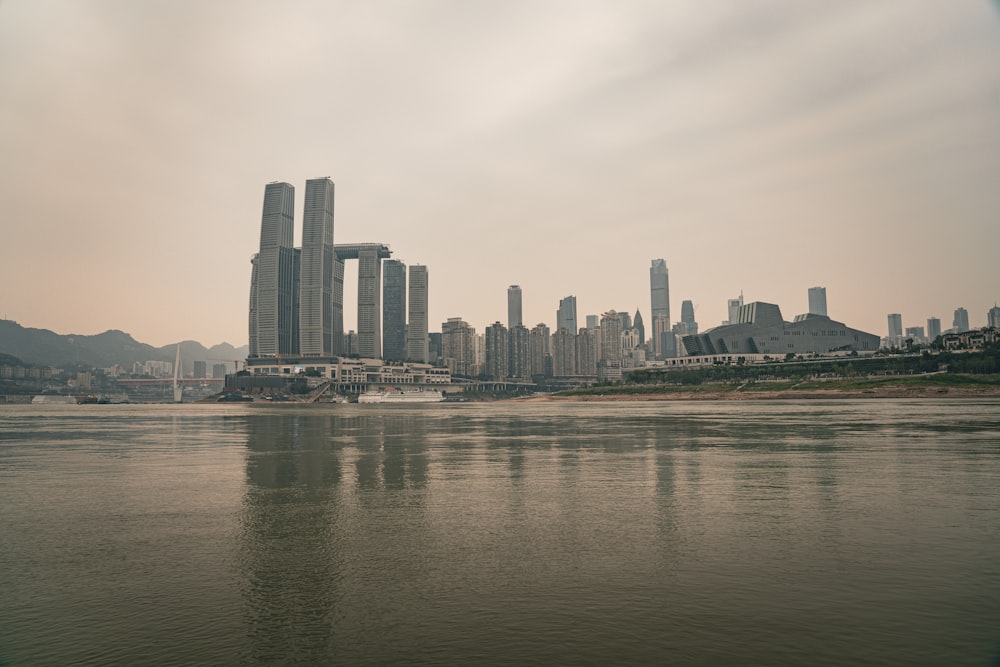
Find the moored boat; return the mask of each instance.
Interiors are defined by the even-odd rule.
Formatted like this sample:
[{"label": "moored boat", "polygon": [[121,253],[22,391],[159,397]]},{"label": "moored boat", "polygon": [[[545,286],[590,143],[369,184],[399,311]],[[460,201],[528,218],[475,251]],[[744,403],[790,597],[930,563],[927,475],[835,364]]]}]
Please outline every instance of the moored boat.
[{"label": "moored boat", "polygon": [[377,403],[428,403],[441,402],[445,400],[443,394],[439,391],[420,389],[410,390],[384,389],[375,391],[371,390],[359,395],[358,402],[366,404]]}]

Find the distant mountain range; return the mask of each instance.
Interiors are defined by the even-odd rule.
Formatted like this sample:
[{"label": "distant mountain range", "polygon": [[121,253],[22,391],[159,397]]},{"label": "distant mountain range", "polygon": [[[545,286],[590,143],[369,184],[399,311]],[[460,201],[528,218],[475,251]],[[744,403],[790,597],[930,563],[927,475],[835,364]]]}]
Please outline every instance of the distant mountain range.
[{"label": "distant mountain range", "polygon": [[[131,369],[133,363],[153,360],[174,362],[177,344],[173,344],[157,348],[137,341],[130,335],[118,330],[111,330],[95,335],[61,335],[45,329],[26,328],[11,320],[0,320],[0,363],[7,364],[13,363],[9,357],[14,357],[27,365],[60,367],[79,366],[106,368],[116,364],[127,370]],[[180,343],[183,369],[185,373],[193,372],[193,361],[206,361],[210,375],[212,364],[245,359],[248,354],[247,345],[237,348],[225,342],[207,349],[198,341],[184,341]]]}]

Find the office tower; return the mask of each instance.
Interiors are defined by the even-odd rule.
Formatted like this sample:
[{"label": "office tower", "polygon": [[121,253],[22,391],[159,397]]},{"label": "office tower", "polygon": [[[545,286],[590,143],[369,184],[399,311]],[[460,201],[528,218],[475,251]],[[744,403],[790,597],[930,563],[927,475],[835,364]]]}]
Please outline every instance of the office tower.
[{"label": "office tower", "polygon": [[645,329],[642,317],[640,312],[637,308],[633,321],[633,327],[637,330],[639,337],[639,345],[643,345],[646,341],[645,334]]},{"label": "office tower", "polygon": [[521,288],[517,285],[511,285],[508,289],[507,293],[508,303],[508,330],[523,324],[522,313],[522,295]]},{"label": "office tower", "polygon": [[656,332],[669,330],[670,322],[669,287],[668,269],[663,259],[652,259],[650,268],[651,322],[654,334],[652,340],[653,351],[656,356],[662,357]]},{"label": "office tower", "polygon": [[813,287],[808,289],[808,302],[809,306],[808,311],[811,314],[815,314],[824,316],[828,316],[827,308],[826,291],[825,287]]},{"label": "office tower", "polygon": [[624,331],[632,328],[632,322],[630,314],[624,311],[618,311],[617,316],[619,317],[620,325],[620,330]]},{"label": "office tower", "polygon": [[363,358],[381,358],[381,309],[380,305],[381,287],[381,259],[376,249],[362,248],[358,253],[358,354]]},{"label": "office tower", "polygon": [[556,330],[564,329],[573,335],[577,330],[577,319],[576,296],[568,296],[560,300],[557,315]]},{"label": "office tower", "polygon": [[442,352],[441,357],[444,364],[448,367],[451,374],[460,376],[471,377],[476,375],[476,339],[475,330],[460,318],[449,318],[442,326]]},{"label": "office tower", "polygon": [[681,321],[684,325],[688,334],[696,334],[698,330],[698,324],[695,320],[695,315],[693,303],[689,300],[683,300],[681,308]]},{"label": "office tower", "polygon": [[744,305],[744,298],[742,292],[738,298],[729,299],[727,303],[728,317],[728,324],[734,324],[738,323],[738,317],[740,308]]},{"label": "office tower", "polygon": [[342,345],[344,354],[352,356],[359,356],[359,347],[358,334],[353,330],[349,330],[344,337],[344,341]]},{"label": "office tower", "polygon": [[344,329],[343,322],[344,282],[345,264],[343,260],[335,256],[333,266],[332,308],[333,330],[333,339],[334,343],[333,352],[335,355],[344,353]]},{"label": "office tower", "polygon": [[442,334],[439,332],[428,332],[428,338],[429,352],[428,363],[434,364],[436,365],[440,359],[442,354]]},{"label": "office tower", "polygon": [[488,378],[498,381],[506,380],[508,376],[508,330],[498,321],[486,328],[485,337],[485,350],[484,373]]},{"label": "office tower", "polygon": [[250,357],[285,355],[299,352],[292,346],[298,337],[298,322],[296,316],[296,253],[293,248],[294,189],[290,184],[274,182],[265,186],[259,250],[253,261],[249,321]]},{"label": "office tower", "polygon": [[1000,308],[996,304],[993,308],[989,309],[987,316],[987,326],[1000,328]]},{"label": "office tower", "polygon": [[530,381],[529,356],[529,330],[521,324],[508,329],[508,377],[519,382],[525,382]]},{"label": "office tower", "polygon": [[383,348],[383,360],[402,361],[407,358],[407,327],[406,296],[407,282],[406,275],[407,267],[402,261],[389,259],[383,262],[382,344]]},{"label": "office tower", "polygon": [[901,314],[888,314],[888,338],[898,338],[902,337],[903,333],[902,318]]},{"label": "office tower", "polygon": [[929,340],[934,341],[937,337],[941,335],[941,322],[939,318],[933,317],[927,319],[927,333]]},{"label": "office tower", "polygon": [[224,363],[218,363],[214,364],[213,363],[212,376],[215,379],[222,379],[226,377],[227,371],[227,365]]},{"label": "office tower", "polygon": [[429,279],[427,267],[422,265],[416,265],[409,268],[409,316],[407,328],[407,358],[411,361],[423,363],[428,363],[429,359],[428,320],[429,289]]},{"label": "office tower", "polygon": [[299,328],[300,344],[299,353],[303,355],[330,356],[334,354],[333,312],[334,236],[334,183],[328,178],[307,180],[303,213],[299,290]]},{"label": "office tower", "polygon": [[586,315],[586,329],[595,329],[599,327],[599,319],[597,315]]},{"label": "office tower", "polygon": [[553,375],[557,377],[573,376],[577,374],[576,334],[564,328],[560,328],[553,334],[551,342]]},{"label": "office tower", "polygon": [[908,338],[912,338],[916,341],[922,340],[924,337],[924,327],[917,326],[913,327],[907,327],[905,330],[905,336]]},{"label": "office tower", "polygon": [[207,378],[207,365],[205,361],[193,361],[193,377],[197,379]]},{"label": "office tower", "polygon": [[548,326],[543,323],[539,323],[529,331],[529,377],[540,376],[551,376],[550,341],[550,331]]},{"label": "office tower", "polygon": [[599,355],[599,342],[597,334],[600,328],[595,327],[593,328],[581,328],[576,337],[576,375],[596,376],[598,353]]},{"label": "office tower", "polygon": [[963,307],[959,307],[954,312],[953,327],[956,333],[962,333],[970,330],[968,311]]}]

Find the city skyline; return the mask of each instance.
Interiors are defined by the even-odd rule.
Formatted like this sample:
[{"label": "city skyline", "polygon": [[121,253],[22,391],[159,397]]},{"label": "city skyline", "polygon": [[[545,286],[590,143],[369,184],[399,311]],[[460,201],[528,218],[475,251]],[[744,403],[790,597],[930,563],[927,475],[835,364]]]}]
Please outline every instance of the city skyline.
[{"label": "city skyline", "polygon": [[[435,271],[428,315],[430,331],[457,316],[481,333],[491,321],[504,321],[506,285],[522,286],[522,323],[554,326],[559,300],[575,294],[579,321],[612,308],[641,311],[650,334],[648,266],[653,257],[669,266],[672,314],[688,299],[703,331],[728,319],[727,301],[743,291],[747,300],[779,304],[788,317],[808,311],[807,288],[825,285],[832,317],[881,336],[889,313],[900,313],[908,327],[936,318],[948,329],[959,306],[979,328],[998,299],[996,266],[999,152],[1000,28],[996,3],[887,2],[878,5],[780,2],[721,8],[580,5],[570,16],[557,4],[453,7],[447,14],[423,5],[280,6],[245,12],[225,1],[205,7],[13,2],[0,5],[0,147],[0,200],[5,203],[7,251],[0,268],[0,317],[63,333],[92,334],[119,328],[155,345],[187,339],[246,344],[250,257],[260,250],[260,185],[277,180],[300,184],[327,175],[337,184],[337,242],[385,242],[403,262],[418,258]],[[357,330],[357,275],[345,275],[343,328]],[[259,53],[263,34],[282,46],[280,59]],[[278,103],[309,98],[309,105]]]}]

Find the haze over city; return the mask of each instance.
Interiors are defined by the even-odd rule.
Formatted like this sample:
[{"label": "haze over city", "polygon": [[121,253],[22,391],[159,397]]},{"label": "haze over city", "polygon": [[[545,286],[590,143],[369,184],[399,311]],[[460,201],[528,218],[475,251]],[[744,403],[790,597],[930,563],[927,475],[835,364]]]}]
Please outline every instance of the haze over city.
[{"label": "haze over city", "polygon": [[[726,320],[728,297],[779,303],[786,318],[805,311],[807,287],[826,286],[831,317],[884,336],[887,313],[901,313],[907,326],[937,316],[948,326],[955,307],[964,306],[977,327],[997,298],[1000,194],[1000,22],[996,4],[984,2],[764,2],[726,7],[693,3],[288,3],[37,3],[15,0],[0,4],[0,198],[5,215],[0,315],[28,326],[87,335],[116,327],[156,346],[183,339],[246,344],[250,257],[258,249],[264,184],[278,180],[296,185],[296,244],[306,179],[329,175],[336,184],[335,241],[388,243],[396,258],[430,268],[430,330],[457,316],[478,328],[505,318],[507,285],[523,288],[525,324],[554,323],[559,298],[576,294],[580,316],[615,309],[649,311],[649,260],[662,257],[669,267],[672,310],[690,298],[704,329]],[[355,328],[356,277],[346,273],[345,328]]]}]

